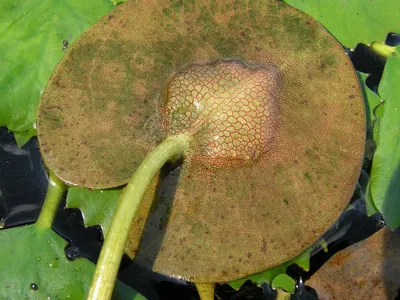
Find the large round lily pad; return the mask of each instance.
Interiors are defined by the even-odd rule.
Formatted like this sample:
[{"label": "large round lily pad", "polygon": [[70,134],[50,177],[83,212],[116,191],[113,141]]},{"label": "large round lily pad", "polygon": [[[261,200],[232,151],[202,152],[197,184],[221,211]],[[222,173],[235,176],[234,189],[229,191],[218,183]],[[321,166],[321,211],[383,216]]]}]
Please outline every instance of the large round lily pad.
[{"label": "large round lily pad", "polygon": [[[258,133],[264,147],[256,141],[249,146],[240,139],[241,152],[230,152],[232,157],[242,159],[249,163],[215,163],[224,149],[215,153],[216,146],[210,146],[212,162],[204,158],[195,141],[190,146],[197,151],[189,152],[179,167],[167,166],[156,177],[148,191],[132,230],[127,250],[138,263],[161,273],[198,282],[217,282],[231,280],[264,270],[292,258],[318,239],[338,217],[349,201],[359,174],[364,147],[365,119],[362,96],[354,70],[342,47],[320,25],[304,14],[277,1],[145,1],[135,0],[120,6],[94,26],[77,41],[55,71],[42,97],[38,115],[39,142],[46,164],[63,180],[69,183],[94,188],[112,187],[126,183],[146,154],[168,134],[181,132],[162,116],[174,111],[165,100],[174,93],[174,79],[189,73],[198,66],[202,71],[195,76],[196,84],[208,85],[203,67],[231,62],[253,72],[259,68],[266,70],[260,77],[273,78],[273,85],[265,85],[264,91],[269,104],[259,117],[268,128]],[[173,106],[185,101],[178,97],[171,102]],[[250,130],[244,135],[251,140]]]}]

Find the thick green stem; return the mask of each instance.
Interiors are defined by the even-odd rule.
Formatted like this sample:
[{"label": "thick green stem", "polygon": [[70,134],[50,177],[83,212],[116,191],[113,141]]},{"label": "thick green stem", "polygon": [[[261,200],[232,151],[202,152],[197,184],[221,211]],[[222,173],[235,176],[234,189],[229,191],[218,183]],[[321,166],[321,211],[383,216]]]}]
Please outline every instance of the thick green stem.
[{"label": "thick green stem", "polygon": [[35,225],[41,228],[51,228],[56,212],[62,198],[63,193],[66,189],[66,185],[59,180],[52,172],[49,172],[49,183],[45,200],[41,211],[38,219]]},{"label": "thick green stem", "polygon": [[155,175],[165,163],[172,158],[182,155],[186,146],[188,138],[184,135],[176,135],[168,138],[153,150],[144,160],[132,177],[119,199],[119,205],[114,216],[99,257],[89,293],[88,300],[107,300],[111,298],[121,259],[123,255],[129,232],[141,201],[148,187]]}]

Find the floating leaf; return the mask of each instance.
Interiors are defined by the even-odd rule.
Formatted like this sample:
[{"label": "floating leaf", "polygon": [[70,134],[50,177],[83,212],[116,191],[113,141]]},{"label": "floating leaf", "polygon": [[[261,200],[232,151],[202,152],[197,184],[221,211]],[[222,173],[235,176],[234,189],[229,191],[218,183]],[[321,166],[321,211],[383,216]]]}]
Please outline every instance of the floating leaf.
[{"label": "floating leaf", "polygon": [[30,138],[37,135],[37,131],[34,125],[32,127],[25,131],[19,132],[18,131],[14,132],[14,136],[18,146],[21,147],[28,142]]},{"label": "floating leaf", "polygon": [[[378,146],[374,156],[371,174],[371,194],[375,205],[382,215],[388,226],[393,229],[400,226],[400,204],[399,200],[400,196],[400,160],[400,87],[400,60],[397,55],[393,55],[388,58],[379,88],[379,94],[385,100],[384,107],[384,113],[379,123],[379,128]],[[397,54],[399,53],[400,47],[396,47]]]},{"label": "floating leaf", "polygon": [[400,23],[398,17],[398,13],[400,10],[400,1],[396,0],[376,0],[372,1],[358,0],[349,1],[347,0],[323,1],[317,0],[285,0],[283,1],[295,7],[312,16],[333,34],[337,40],[347,47],[354,48],[359,43],[363,43],[367,44],[373,41],[384,41],[388,32],[400,32]]},{"label": "floating leaf", "polygon": [[116,189],[104,190],[92,190],[84,188],[72,187],[68,191],[66,203],[68,208],[79,208],[82,213],[84,222],[87,227],[96,225],[100,225],[103,231],[103,235],[106,236],[113,216],[117,207],[117,201],[121,191]]},{"label": "floating leaf", "polygon": [[306,284],[316,290],[318,294],[318,299],[347,299],[351,300],[362,299],[395,299],[400,285],[400,232],[391,232],[389,229],[382,229],[367,239],[351,246],[337,253],[316,272]]},{"label": "floating leaf", "polygon": [[371,216],[375,214],[376,213],[380,213],[373,200],[371,193],[371,180],[369,180],[367,185],[365,197],[366,207],[367,216]]},{"label": "floating leaf", "polygon": [[32,1],[20,1],[2,0],[0,6],[0,126],[6,125],[12,131],[17,131],[21,134],[29,129],[36,120],[36,112],[39,99],[54,68],[66,51],[62,52],[63,40],[69,40],[67,44],[72,44],[80,34],[101,17],[114,8],[113,4],[107,0],[71,0],[67,2],[54,0]]},{"label": "floating leaf", "polygon": [[358,72],[357,71],[357,75],[359,79],[361,88],[363,93],[366,108],[367,128],[367,134],[370,134],[372,130],[372,126],[375,119],[374,110],[381,102],[381,101],[380,97],[369,88],[366,86],[365,82],[367,78],[369,75],[364,73]]},{"label": "floating leaf", "polygon": [[[38,115],[38,135],[44,161],[62,180],[87,187],[99,188],[124,185],[148,153],[167,135],[191,128],[199,121],[201,129],[181,133],[197,137],[190,140],[188,153],[179,168],[170,170],[166,167],[156,176],[147,192],[129,239],[128,255],[135,255],[135,263],[166,275],[189,278],[196,282],[217,282],[233,280],[273,267],[293,257],[315,242],[316,236],[326,231],[346,207],[358,178],[364,146],[365,123],[363,98],[353,69],[341,46],[320,26],[300,12],[280,2],[249,1],[247,6],[234,7],[232,1],[219,1],[213,7],[192,5],[190,1],[159,1],[155,2],[131,1],[120,6],[85,33],[59,65],[43,94]],[[251,65],[258,65],[271,91],[250,103],[251,96],[239,106],[219,98],[225,88],[224,99],[229,99],[231,83],[239,90],[245,86],[236,84],[234,78],[253,78],[256,70]],[[205,102],[218,110],[199,110],[186,94],[193,84],[203,88],[200,97],[208,98],[207,81],[212,81],[217,80],[210,91],[215,97]],[[213,123],[218,124],[219,109],[235,116],[229,119],[214,132]],[[266,118],[265,112],[250,114],[262,119],[245,118],[248,109],[257,111],[266,105],[272,115]],[[180,84],[180,74],[198,73],[189,83]],[[186,119],[186,114],[174,115],[181,109],[198,112]],[[264,147],[271,137],[280,142]],[[247,131],[253,120],[259,129]],[[176,245],[186,255],[177,255]],[[177,101],[167,95],[180,95]],[[88,72],[88,64],[97,72]],[[196,85],[194,78],[204,78]],[[313,222],[309,222],[309,215],[315,215]],[[228,76],[225,80],[222,74],[227,71]],[[222,131],[230,137],[222,138]],[[240,143],[228,142],[236,138]],[[277,78],[282,71],[282,82]],[[279,98],[274,91],[279,88]],[[227,10],[232,12],[228,19]],[[203,117],[210,121],[200,121]]]},{"label": "floating leaf", "polygon": [[[72,261],[68,261],[65,256],[64,249],[67,242],[50,229],[38,227],[39,226],[33,225],[2,230],[0,232],[0,243],[2,247],[2,254],[0,258],[0,266],[9,266],[5,272],[4,268],[0,274],[0,299],[85,299],[89,289],[92,275],[94,271],[94,264],[86,259],[82,258]],[[113,298],[123,300],[131,299],[140,300],[145,298],[119,281],[116,287]]]},{"label": "floating leaf", "polygon": [[288,275],[284,273],[277,275],[272,281],[271,286],[273,289],[277,289],[280,288],[288,292],[293,293],[295,290],[295,284],[296,284],[295,280]]},{"label": "floating leaf", "polygon": [[[248,280],[252,281],[259,285],[265,282],[271,285],[276,277],[283,274],[287,276],[286,271],[290,265],[295,264],[302,268],[303,270],[308,271],[310,266],[310,255],[312,248],[301,254],[295,258],[275,267],[264,272],[246,277],[238,280],[232,281],[227,283],[235,289],[239,289],[242,285],[242,284]],[[289,281],[284,279],[285,278],[281,278],[275,281],[275,288],[282,288],[289,292],[293,290],[294,292],[295,284],[294,279],[289,285]],[[281,279],[283,279],[284,284],[281,287],[280,283],[282,283]]]}]

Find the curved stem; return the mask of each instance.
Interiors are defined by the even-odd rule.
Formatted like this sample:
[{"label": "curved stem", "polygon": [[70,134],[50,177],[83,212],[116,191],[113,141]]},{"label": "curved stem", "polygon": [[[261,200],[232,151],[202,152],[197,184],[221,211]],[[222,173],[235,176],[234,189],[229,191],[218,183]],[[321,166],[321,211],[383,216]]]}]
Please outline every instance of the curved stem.
[{"label": "curved stem", "polygon": [[184,135],[176,135],[168,138],[155,148],[144,160],[135,172],[120,197],[118,207],[111,224],[110,229],[107,235],[98,260],[88,297],[91,300],[97,299],[106,300],[111,298],[121,259],[123,255],[125,246],[132,223],[136,215],[138,208],[145,193],[154,176],[165,163],[172,158],[182,155],[186,146],[188,138]]},{"label": "curved stem", "polygon": [[47,191],[44,203],[38,219],[35,225],[42,228],[51,228],[55,215],[63,194],[67,186],[59,180],[52,172],[49,172],[49,182]]}]

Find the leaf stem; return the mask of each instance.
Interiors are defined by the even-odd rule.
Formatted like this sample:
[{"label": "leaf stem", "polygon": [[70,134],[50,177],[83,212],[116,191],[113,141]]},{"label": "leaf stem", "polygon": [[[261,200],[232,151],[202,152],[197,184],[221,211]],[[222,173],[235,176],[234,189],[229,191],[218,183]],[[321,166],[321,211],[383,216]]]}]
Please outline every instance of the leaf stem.
[{"label": "leaf stem", "polygon": [[289,300],[291,298],[291,294],[287,292],[280,288],[278,288],[276,289],[277,293],[276,300]]},{"label": "leaf stem", "polygon": [[214,300],[215,287],[215,283],[195,283],[199,296],[200,296],[200,300]]},{"label": "leaf stem", "polygon": [[120,197],[118,207],[111,224],[110,229],[105,239],[96,268],[87,300],[99,299],[104,300],[111,299],[112,294],[120,263],[123,255],[129,232],[141,201],[148,187],[155,175],[164,164],[170,159],[181,156],[186,148],[188,137],[185,135],[170,136],[154,149],[144,160],[135,172]]},{"label": "leaf stem", "polygon": [[55,215],[63,194],[66,189],[66,185],[63,183],[50,171],[49,174],[49,182],[47,191],[44,203],[38,219],[36,225],[41,228],[51,229],[52,224],[54,220]]}]

